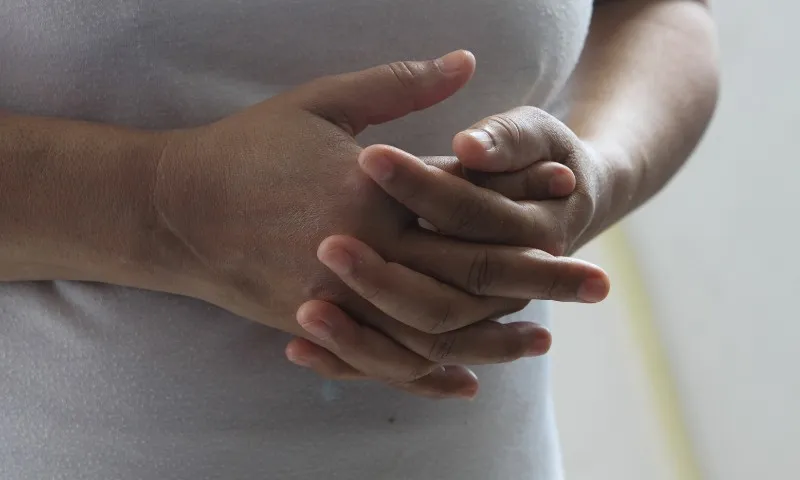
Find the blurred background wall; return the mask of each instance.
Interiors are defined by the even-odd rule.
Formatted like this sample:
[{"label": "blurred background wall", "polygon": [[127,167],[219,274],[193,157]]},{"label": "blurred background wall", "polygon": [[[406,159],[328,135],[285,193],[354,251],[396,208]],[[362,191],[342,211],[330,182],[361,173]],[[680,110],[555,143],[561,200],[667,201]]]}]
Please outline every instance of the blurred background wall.
[{"label": "blurred background wall", "polygon": [[599,306],[555,305],[554,383],[568,480],[712,480],[793,479],[800,478],[800,301],[800,120],[800,3],[796,0],[717,0],[712,3],[720,34],[723,87],[720,105],[710,131],[688,166],[662,194],[617,229],[587,247],[578,255],[607,268],[615,284],[610,300]]}]

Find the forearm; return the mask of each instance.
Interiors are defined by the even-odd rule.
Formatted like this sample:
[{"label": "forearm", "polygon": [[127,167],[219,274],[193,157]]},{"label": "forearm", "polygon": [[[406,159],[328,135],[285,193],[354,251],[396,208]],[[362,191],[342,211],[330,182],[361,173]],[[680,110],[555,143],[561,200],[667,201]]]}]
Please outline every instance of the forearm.
[{"label": "forearm", "polygon": [[0,113],[0,281],[71,279],[126,284],[137,283],[152,262],[156,221],[150,205],[158,153],[154,134],[94,124],[64,120],[19,116]]},{"label": "forearm", "polygon": [[597,215],[598,221],[580,241],[584,243],[646,201],[663,187],[687,159],[699,141],[710,120],[716,103],[718,84],[715,29],[705,2],[686,0],[614,0],[597,3],[585,51],[570,84],[572,101],[567,123],[579,137],[596,150],[608,169],[606,190]]}]

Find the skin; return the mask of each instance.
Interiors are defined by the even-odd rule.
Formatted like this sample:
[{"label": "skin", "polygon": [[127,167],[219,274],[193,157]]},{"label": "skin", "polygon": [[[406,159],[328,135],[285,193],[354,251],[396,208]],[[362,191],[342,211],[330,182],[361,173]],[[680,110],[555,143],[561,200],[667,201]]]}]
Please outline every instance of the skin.
[{"label": "skin", "polygon": [[[458,364],[502,362],[545,352],[550,342],[549,333],[531,324],[500,325],[487,320],[521,309],[529,299],[598,300],[608,292],[608,279],[598,267],[548,254],[571,252],[657,192],[688,157],[713,112],[717,83],[712,21],[698,1],[606,1],[597,8],[585,54],[573,79],[573,112],[563,127],[536,109],[501,115],[476,128],[494,134],[495,148],[484,153],[466,132],[455,140],[456,159],[424,159],[440,170],[423,170],[415,157],[380,146],[362,151],[351,136],[370,124],[384,122],[447,97],[465,83],[475,65],[461,52],[461,65],[437,82],[429,72],[445,74],[443,63],[399,63],[366,72],[322,79],[211,125],[186,131],[146,132],[66,120],[0,114],[0,279],[7,281],[62,279],[105,282],[187,295],[209,301],[253,320],[302,336],[286,349],[291,358],[334,378],[369,376],[419,394],[472,396],[478,386],[475,377]],[[361,248],[355,265],[387,262],[400,277],[422,281],[416,272],[440,287],[401,291],[410,281],[380,284],[385,272],[360,285],[346,272],[338,277],[314,260],[314,251],[332,269],[335,246],[345,250]],[[416,189],[432,201],[407,196],[409,181],[427,182],[436,179],[465,195],[446,216],[427,207],[442,199],[439,190]],[[412,211],[423,209],[450,237],[477,240],[443,246],[444,236],[418,230]],[[326,201],[314,201],[311,209],[297,207],[298,199],[308,199],[308,173],[329,159],[336,175],[317,175],[310,184]],[[513,169],[533,161],[522,147],[528,131],[549,158],[522,171]],[[410,175],[382,178],[374,168],[380,157]],[[537,190],[571,174],[556,162],[571,167],[575,189]],[[454,183],[458,175],[498,192],[504,199]],[[414,300],[423,314],[414,316],[397,309],[403,297],[421,295]],[[523,152],[492,174],[501,151]],[[373,295],[375,283],[396,295],[392,301]],[[489,223],[475,224],[476,210],[489,213]],[[390,194],[406,199],[410,210],[388,200]],[[483,310],[471,308],[452,313],[457,305],[480,305]],[[381,228],[366,233],[364,218]],[[533,222],[551,226],[543,236]],[[559,127],[563,135],[542,135]],[[301,302],[298,321],[290,319]],[[298,167],[311,158],[310,169]],[[542,241],[538,250],[527,245]]]},{"label": "skin", "polygon": [[[441,182],[442,172],[409,155],[384,146],[371,147],[360,158],[361,169],[385,191],[449,237],[484,242],[500,239],[502,243],[537,249],[556,255],[569,255],[660,191],[689,157],[707,127],[715,107],[718,91],[717,50],[714,25],[705,2],[686,0],[621,0],[597,2],[585,50],[571,81],[571,112],[564,124],[536,107],[523,107],[484,119],[454,137],[453,150],[473,184],[505,192],[512,202],[505,203],[503,216],[488,215],[493,201],[490,191],[480,204],[463,196],[469,189],[456,177]],[[294,341],[287,346],[287,358],[333,379],[382,378],[371,370],[369,364],[387,364],[387,354],[348,363],[348,352],[364,348],[358,332],[365,328],[332,303],[312,300],[298,310],[298,322],[305,327],[334,318],[331,324],[342,330],[323,339]],[[337,272],[342,280],[384,312],[400,320],[417,314],[400,284],[386,282],[395,267],[354,237],[327,238],[320,246],[319,257],[325,263],[332,250],[349,250],[357,269]],[[536,198],[521,188],[520,175],[545,161],[566,165],[575,175],[574,191],[561,199]],[[471,213],[469,221],[455,222],[433,210],[433,205],[416,196],[419,182],[440,188],[436,205]],[[498,275],[484,275],[477,293],[514,298],[522,293],[509,280]],[[498,234],[496,219],[528,218],[529,229]],[[605,284],[589,282],[582,287],[579,297],[600,299],[606,295]],[[483,259],[481,272],[503,272],[497,258],[488,253]],[[452,281],[421,265],[417,271],[443,281]],[[393,384],[399,388],[423,394],[412,385]],[[433,395],[452,396],[444,389],[436,390]],[[458,330],[447,333],[454,343]],[[477,393],[477,377],[470,390]]]},{"label": "skin", "polygon": [[[1,114],[0,124],[0,281],[67,280],[103,282],[188,296],[212,303],[253,321],[315,341],[325,338],[328,331],[341,332],[332,316],[321,324],[297,324],[294,312],[313,299],[359,320],[361,349],[337,352],[343,362],[368,365],[373,376],[423,395],[473,395],[475,378],[462,366],[440,367],[444,360],[458,364],[500,363],[544,353],[550,345],[550,333],[536,324],[521,322],[506,325],[483,321],[517,311],[534,298],[577,301],[586,281],[609,284],[601,268],[575,259],[557,257],[535,249],[503,244],[521,232],[533,232],[526,217],[509,212],[511,188],[490,194],[495,235],[484,236],[486,243],[441,236],[420,228],[413,210],[394,200],[361,170],[372,154],[361,148],[352,137],[372,124],[386,122],[440,102],[459,90],[475,71],[474,57],[460,50],[435,61],[402,62],[353,73],[318,79],[209,125],[183,130],[149,132],[75,121]],[[326,245],[335,245],[336,238],[361,238],[365,249],[391,261],[401,287],[423,281],[402,294],[414,297],[418,315],[393,318],[337,277],[317,259],[318,246],[327,238]],[[571,187],[551,190],[551,178],[572,176],[567,168],[551,162],[519,175],[518,183],[530,183],[532,196],[543,198],[569,194]],[[515,287],[517,296],[486,295],[469,265],[479,265],[488,252],[502,264],[504,283]],[[458,180],[471,204],[487,203],[487,191],[457,178],[464,172],[457,160],[428,159],[443,168],[439,183]],[[471,212],[444,205],[435,213],[467,226]],[[434,205],[441,189],[430,189],[427,182],[419,184],[419,200]],[[418,280],[423,265],[429,276]]]}]

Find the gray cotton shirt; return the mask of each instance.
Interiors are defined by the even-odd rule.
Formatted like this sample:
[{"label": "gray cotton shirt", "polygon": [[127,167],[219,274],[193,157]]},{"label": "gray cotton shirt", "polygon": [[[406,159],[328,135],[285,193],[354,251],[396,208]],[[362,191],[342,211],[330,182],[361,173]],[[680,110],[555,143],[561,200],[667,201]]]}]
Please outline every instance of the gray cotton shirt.
[{"label": "gray cotton shirt", "polygon": [[[372,383],[331,383],[287,362],[282,354],[287,336],[193,299],[106,285],[71,282],[0,283],[0,478],[4,480],[77,479],[97,480],[244,479],[306,480],[327,479],[368,480],[560,480],[559,452],[550,399],[547,358],[527,359],[512,364],[475,369],[482,380],[482,393],[475,402],[422,400]],[[389,143],[420,155],[448,154],[451,135],[485,116],[523,104],[545,105],[560,91],[581,53],[591,14],[590,0],[0,0],[0,108],[19,113],[56,116],[155,129],[197,125],[235,112],[294,85],[324,74],[351,71],[394,60],[432,58],[457,48],[471,49],[478,59],[477,75],[465,90],[442,105],[371,130],[359,138],[365,143]],[[546,304],[536,303],[514,317],[547,323]]]}]

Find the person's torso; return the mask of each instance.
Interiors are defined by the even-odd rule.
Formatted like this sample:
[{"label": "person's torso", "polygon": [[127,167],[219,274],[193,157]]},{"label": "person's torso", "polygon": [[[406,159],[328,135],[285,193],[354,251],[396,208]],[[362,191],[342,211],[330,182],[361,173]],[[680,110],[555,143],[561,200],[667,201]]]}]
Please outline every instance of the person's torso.
[{"label": "person's torso", "polygon": [[[546,359],[526,360],[509,365],[479,368],[483,391],[475,402],[435,402],[411,397],[373,383],[333,384],[289,364],[282,356],[287,337],[192,299],[110,286],[64,282],[43,282],[0,285],[0,387],[5,392],[0,410],[0,477],[12,480],[39,478],[131,479],[311,479],[464,480],[505,479],[550,480],[559,478],[557,446],[549,401]],[[357,70],[389,61],[433,58],[460,47],[471,50],[479,61],[476,76],[466,89],[441,105],[365,132],[362,142],[389,142],[420,155],[448,154],[452,135],[485,116],[525,103],[542,105],[560,90],[580,54],[591,13],[591,0],[0,0],[0,108],[20,113],[50,115],[151,128],[182,127],[212,121],[304,81],[326,74]],[[543,304],[534,304],[522,313],[526,320],[544,321]]]}]

